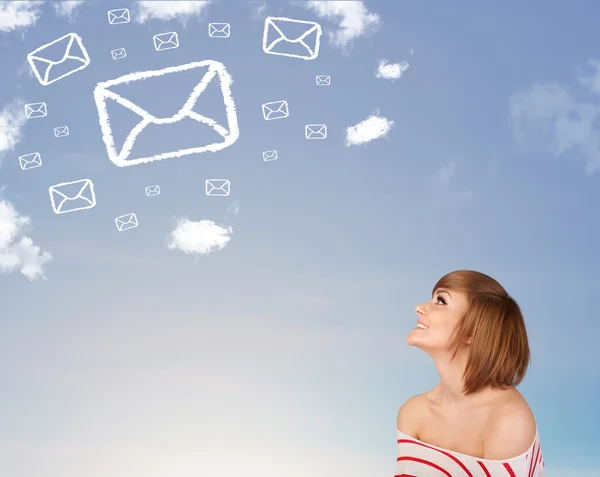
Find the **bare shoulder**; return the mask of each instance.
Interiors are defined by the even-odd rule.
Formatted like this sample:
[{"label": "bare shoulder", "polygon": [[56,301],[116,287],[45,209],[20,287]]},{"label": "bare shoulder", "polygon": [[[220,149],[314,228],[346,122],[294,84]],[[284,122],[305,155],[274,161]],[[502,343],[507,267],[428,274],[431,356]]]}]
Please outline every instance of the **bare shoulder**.
[{"label": "bare shoulder", "polygon": [[399,409],[397,417],[397,429],[401,432],[416,438],[418,438],[418,430],[427,410],[428,392],[422,394],[416,395],[407,400]]},{"label": "bare shoulder", "polygon": [[534,441],[536,433],[536,424],[534,416],[529,406],[523,397],[515,390],[508,399],[503,399],[493,411],[486,427],[484,443],[484,459],[501,460],[516,457],[526,452]]}]

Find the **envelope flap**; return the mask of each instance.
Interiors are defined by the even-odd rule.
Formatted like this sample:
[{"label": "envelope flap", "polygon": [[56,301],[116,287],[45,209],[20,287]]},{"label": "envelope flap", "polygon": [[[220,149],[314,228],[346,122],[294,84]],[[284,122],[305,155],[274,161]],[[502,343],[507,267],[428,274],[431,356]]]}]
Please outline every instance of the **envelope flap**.
[{"label": "envelope flap", "polygon": [[270,28],[272,28],[283,37],[286,41],[293,42],[298,42],[313,34],[317,34],[319,27],[315,22],[291,21],[290,19],[273,17],[267,20]]},{"label": "envelope flap", "polygon": [[85,198],[85,193],[88,192],[91,194],[91,181],[87,180],[81,180],[73,182],[56,185],[52,190],[56,193],[63,196],[69,200],[73,200],[81,198]]},{"label": "envelope flap", "polygon": [[61,62],[68,56],[73,44],[75,43],[73,35],[66,35],[48,44],[43,46],[32,52],[28,56],[35,60],[52,64]]},{"label": "envelope flap", "polygon": [[[218,78],[214,70],[209,62],[198,62],[195,66],[184,69],[180,67],[166,68],[162,70],[132,73],[119,78],[98,84],[94,92],[95,97],[110,98],[117,102],[117,106],[110,106],[113,111],[122,111],[125,107],[140,116],[156,120],[173,118],[188,102],[195,110],[202,109],[202,104],[206,104],[208,89],[213,89],[212,83],[217,84],[215,89],[219,90]],[[220,105],[223,104],[222,94],[220,100]],[[190,97],[194,91],[196,98]]]}]

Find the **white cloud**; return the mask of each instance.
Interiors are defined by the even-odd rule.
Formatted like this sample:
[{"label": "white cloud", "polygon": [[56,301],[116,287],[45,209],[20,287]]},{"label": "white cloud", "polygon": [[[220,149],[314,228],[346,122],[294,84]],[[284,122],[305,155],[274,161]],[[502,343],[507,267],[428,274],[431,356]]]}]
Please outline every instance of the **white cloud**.
[{"label": "white cloud", "polygon": [[69,18],[72,18],[76,9],[83,4],[87,0],[66,0],[64,1],[55,1],[53,4],[54,9],[58,15],[65,16]]},{"label": "white cloud", "polygon": [[53,256],[48,252],[42,252],[39,246],[34,245],[32,239],[26,236],[22,237],[17,241],[18,237],[21,233],[30,223],[29,217],[19,215],[10,202],[1,199],[0,204],[0,273],[9,273],[18,270],[30,280],[34,280],[38,278],[44,278],[43,268],[45,263],[51,260]]},{"label": "white cloud", "polygon": [[337,23],[338,27],[337,31],[331,32],[329,34],[332,44],[340,47],[345,50],[353,40],[374,30],[380,24],[380,17],[376,14],[369,12],[365,6],[363,1],[349,1],[345,0],[333,1],[321,1],[310,1],[299,3],[307,9],[313,11],[320,17],[329,19]]},{"label": "white cloud", "polygon": [[254,19],[262,18],[264,13],[268,6],[267,2],[263,0],[259,0],[255,1],[250,1],[249,3],[252,9]]},{"label": "white cloud", "polygon": [[0,110],[0,160],[4,154],[4,153],[12,151],[19,142],[22,135],[22,129],[26,121],[23,101],[16,99]]},{"label": "white cloud", "polygon": [[43,1],[0,1],[0,31],[7,32],[29,27],[35,25],[40,15],[40,8]]},{"label": "white cloud", "polygon": [[570,151],[576,153],[581,158],[586,160],[586,173],[590,175],[600,170],[600,129],[595,124],[600,114],[600,62],[592,60],[587,63],[595,69],[593,74],[580,74],[578,80],[587,91],[588,100],[581,100],[575,97],[571,89],[557,83],[534,84],[528,91],[513,94],[509,102],[510,112],[513,120],[515,137],[519,140],[536,139],[544,141],[544,146],[557,156],[562,156]]},{"label": "white cloud", "polygon": [[389,63],[384,59],[380,61],[378,67],[375,74],[376,78],[390,79],[392,80],[399,79],[402,75],[409,67],[408,62],[404,61],[397,63]]},{"label": "white cloud", "polygon": [[447,165],[436,171],[436,175],[440,181],[444,183],[448,183],[455,174],[457,165],[458,165],[458,161],[453,161]]},{"label": "white cloud", "polygon": [[212,0],[202,1],[183,1],[179,0],[167,1],[147,1],[143,0],[137,2],[138,11],[136,17],[136,21],[140,23],[144,23],[150,19],[166,20],[179,19],[184,23],[192,16],[200,16],[204,10],[208,7]]},{"label": "white cloud", "polygon": [[378,138],[383,137],[390,131],[394,124],[394,121],[376,115],[372,115],[365,120],[353,126],[348,127],[346,130],[347,135],[346,140],[346,144],[347,146],[364,144]]},{"label": "white cloud", "polygon": [[227,210],[227,211],[233,213],[231,214],[236,215],[238,214],[240,210],[239,201],[236,200],[236,201],[229,206]]},{"label": "white cloud", "polygon": [[230,234],[233,232],[231,227],[225,228],[218,225],[212,220],[189,221],[186,217],[178,220],[176,227],[171,233],[168,238],[169,241],[167,245],[168,249],[172,250],[177,249],[189,254],[203,255],[207,255],[216,250],[222,250],[231,239]]}]

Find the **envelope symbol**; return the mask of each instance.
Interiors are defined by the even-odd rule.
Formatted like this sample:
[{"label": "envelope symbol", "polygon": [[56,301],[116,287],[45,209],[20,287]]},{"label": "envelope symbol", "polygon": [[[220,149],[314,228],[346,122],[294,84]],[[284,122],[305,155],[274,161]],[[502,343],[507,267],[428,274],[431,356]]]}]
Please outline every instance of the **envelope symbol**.
[{"label": "envelope symbol", "polygon": [[90,59],[88,54],[82,43],[82,39],[75,33],[70,33],[38,48],[27,55],[27,59],[32,69],[35,76],[42,85],[46,86],[85,68],[90,64]]},{"label": "envelope symbol", "polygon": [[262,107],[263,115],[265,120],[270,120],[287,118],[289,115],[289,109],[287,101],[283,100],[278,100],[280,101],[276,101],[263,104]]},{"label": "envelope symbol", "polygon": [[155,51],[162,51],[167,50],[174,49],[179,47],[179,43],[178,34],[175,32],[169,32],[165,33],[159,34],[153,36],[154,45]]},{"label": "envelope symbol", "polygon": [[54,134],[56,138],[64,137],[69,135],[69,128],[66,126],[62,126],[60,127],[54,128]]},{"label": "envelope symbol", "polygon": [[230,23],[209,23],[209,37],[214,38],[230,38]]},{"label": "envelope symbol", "polygon": [[121,9],[116,9],[107,11],[109,24],[113,25],[129,23],[130,21],[130,11],[126,8]]},{"label": "envelope symbol", "polygon": [[159,185],[154,185],[150,186],[146,186],[145,189],[146,196],[150,197],[151,196],[155,196],[160,195],[160,189]]},{"label": "envelope symbol", "polygon": [[331,77],[328,75],[317,75],[316,78],[316,84],[319,85],[323,85],[330,86],[331,82]]},{"label": "envelope symbol", "polygon": [[21,169],[24,170],[40,167],[42,166],[42,162],[40,153],[36,152],[34,153],[26,154],[19,157],[19,161]]},{"label": "envelope symbol", "polygon": [[306,139],[323,139],[327,138],[327,126],[324,124],[311,124],[305,126],[305,135]]},{"label": "envelope symbol", "polygon": [[47,116],[47,106],[45,102],[40,102],[38,103],[31,103],[25,105],[25,114],[28,119],[38,118]]},{"label": "envelope symbol", "polygon": [[[232,78],[222,63],[210,59],[165,69],[131,73],[115,79],[97,84],[94,91],[94,96],[99,116],[99,120],[109,159],[116,165],[121,167],[209,151],[214,152],[221,150],[235,143],[239,137],[239,130],[236,110],[231,91]],[[160,80],[161,76],[178,74],[194,80],[194,87],[184,104],[171,104],[174,114],[170,117],[157,117],[151,113],[152,99],[161,96],[165,97],[165,91]],[[144,138],[151,140],[156,144],[161,144],[162,140],[156,140],[157,135],[165,134],[165,143],[172,139],[174,129],[171,125],[181,122],[184,131],[190,131],[185,126],[190,126],[199,133],[192,139],[197,146],[184,149],[161,152],[149,155],[135,143],[139,136],[142,143]],[[110,100],[112,111],[122,107],[140,116],[140,122],[129,131],[119,151],[115,145],[113,125],[107,109],[107,100]],[[195,110],[201,107],[196,104],[207,87],[217,82],[224,104],[225,120],[215,119],[201,114]],[[145,91],[141,99],[129,100],[141,88]],[[223,139],[214,140],[214,132]],[[188,136],[190,132],[183,132]]]},{"label": "envelope symbol", "polygon": [[283,17],[266,17],[263,36],[263,51],[268,54],[298,58],[306,60],[312,60],[318,57],[322,28],[318,23],[307,21],[296,20]]},{"label": "envelope symbol", "polygon": [[129,213],[115,218],[115,223],[119,232],[123,231],[138,227],[138,221],[137,217],[135,213]]},{"label": "envelope symbol", "polygon": [[268,150],[270,151],[265,151],[262,153],[264,162],[265,161],[273,161],[278,159],[278,155],[277,150]]},{"label": "envelope symbol", "polygon": [[49,187],[49,191],[52,208],[56,214],[60,214],[65,213],[93,208],[96,204],[96,200],[93,182],[89,178],[75,181],[58,184]]},{"label": "envelope symbol", "polygon": [[112,50],[111,53],[112,59],[115,60],[121,59],[126,57],[126,49],[124,48],[117,48],[119,49]]},{"label": "envelope symbol", "polygon": [[230,192],[230,181],[227,179],[209,179],[205,181],[205,185],[206,195],[211,196],[229,196]]}]

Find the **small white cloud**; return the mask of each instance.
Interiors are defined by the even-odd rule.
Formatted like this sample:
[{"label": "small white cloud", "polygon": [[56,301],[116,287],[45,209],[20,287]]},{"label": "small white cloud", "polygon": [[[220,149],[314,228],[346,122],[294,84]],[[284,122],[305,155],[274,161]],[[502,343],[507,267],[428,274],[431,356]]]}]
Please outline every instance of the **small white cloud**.
[{"label": "small white cloud", "polygon": [[453,161],[447,165],[436,171],[436,175],[440,181],[444,183],[448,183],[455,174],[458,163],[458,161]]},{"label": "small white cloud", "polygon": [[262,18],[264,13],[268,6],[267,2],[263,0],[257,0],[255,1],[250,1],[249,3],[252,9],[253,17],[256,19]]},{"label": "small white cloud", "polygon": [[214,251],[223,249],[231,239],[230,234],[233,232],[230,226],[226,228],[218,225],[212,220],[189,221],[186,217],[178,220],[175,228],[168,237],[168,241],[167,246],[169,250],[173,250],[177,249],[185,253],[199,255],[207,255]]},{"label": "small white cloud", "polygon": [[0,202],[0,273],[9,273],[18,270],[30,280],[32,281],[39,278],[44,278],[43,266],[53,258],[49,252],[42,252],[39,246],[34,245],[32,239],[26,236],[22,237],[17,241],[18,237],[21,233],[30,223],[30,218],[25,216],[19,215],[11,203],[2,199]]},{"label": "small white cloud", "polygon": [[340,47],[346,50],[352,41],[374,30],[380,24],[380,17],[376,14],[369,12],[363,1],[349,1],[345,0],[333,1],[318,1],[296,2],[300,5],[314,12],[320,17],[329,19],[338,24],[338,31],[330,32],[329,35],[332,44]]},{"label": "small white cloud", "polygon": [[365,144],[373,140],[386,136],[393,126],[394,125],[394,121],[376,115],[372,115],[365,120],[353,126],[348,127],[346,130],[346,146]]},{"label": "small white cloud", "polygon": [[378,67],[375,74],[377,78],[389,79],[394,80],[399,79],[403,74],[409,67],[409,64],[405,61],[397,63],[389,63],[384,59],[380,61]]},{"label": "small white cloud", "polygon": [[407,52],[410,56],[414,55],[415,51],[414,48],[409,48],[407,51]]},{"label": "small white cloud", "polygon": [[590,96],[588,100],[577,100],[569,88],[556,83],[536,84],[527,91],[514,94],[509,101],[510,112],[513,120],[515,138],[522,141],[526,138],[541,139],[544,145],[549,144],[552,152],[557,156],[562,156],[569,152],[579,153],[580,157],[586,160],[586,173],[590,175],[600,170],[600,131],[597,125],[597,121],[600,115],[600,62],[591,60],[588,64],[596,69],[592,75],[580,75],[579,83],[585,87]]},{"label": "small white cloud", "polygon": [[240,210],[239,201],[236,200],[236,201],[229,206],[227,210],[227,212],[229,212],[233,214],[233,215],[237,215],[238,214]]},{"label": "small white cloud", "polygon": [[40,8],[44,1],[0,1],[0,31],[8,32],[29,27],[35,25],[40,15]]},{"label": "small white cloud", "polygon": [[213,0],[201,1],[184,1],[180,0],[166,1],[149,1],[143,0],[136,3],[138,10],[135,18],[137,22],[144,23],[150,19],[166,20],[177,19],[181,20],[184,24],[187,20],[193,16],[200,16],[206,9]]},{"label": "small white cloud", "polygon": [[66,0],[64,1],[57,1],[52,4],[54,8],[56,13],[61,16],[65,16],[72,19],[77,8],[83,4],[87,0]]},{"label": "small white cloud", "polygon": [[26,118],[24,110],[24,104],[20,99],[15,99],[1,110],[0,111],[0,160],[6,152],[12,151],[22,138],[22,129],[26,121]]}]

